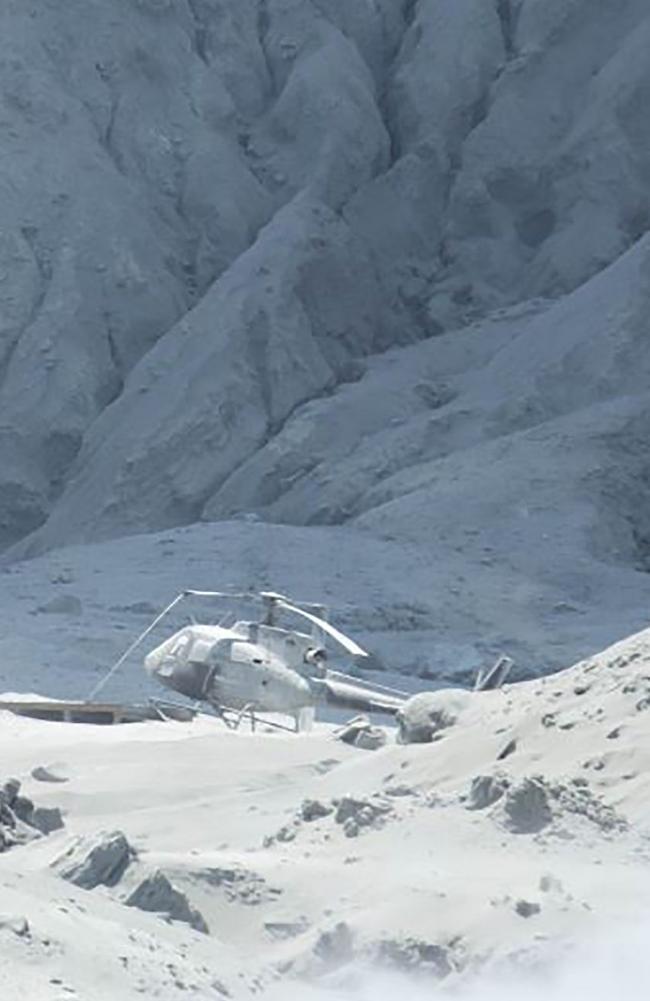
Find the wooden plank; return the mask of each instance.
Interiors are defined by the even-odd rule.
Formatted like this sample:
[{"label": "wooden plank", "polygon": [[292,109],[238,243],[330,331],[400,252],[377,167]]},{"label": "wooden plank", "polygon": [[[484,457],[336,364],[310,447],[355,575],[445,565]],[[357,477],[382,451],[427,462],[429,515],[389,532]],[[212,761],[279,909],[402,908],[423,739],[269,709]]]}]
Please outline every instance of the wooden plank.
[{"label": "wooden plank", "polygon": [[24,717],[55,722],[84,723],[98,725],[112,725],[150,720],[158,720],[191,721],[196,714],[192,709],[179,706],[160,705],[160,709],[153,705],[133,705],[109,703],[90,703],[78,701],[0,701],[0,711],[5,710]]}]

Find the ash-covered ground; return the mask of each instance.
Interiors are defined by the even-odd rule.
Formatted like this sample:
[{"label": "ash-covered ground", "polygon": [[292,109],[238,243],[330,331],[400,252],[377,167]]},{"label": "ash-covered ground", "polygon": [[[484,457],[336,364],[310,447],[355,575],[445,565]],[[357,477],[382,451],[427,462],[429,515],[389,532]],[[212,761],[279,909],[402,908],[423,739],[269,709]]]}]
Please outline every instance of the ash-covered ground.
[{"label": "ash-covered ground", "polygon": [[[650,638],[647,631],[559,674],[482,693],[448,691],[418,697],[403,711],[404,738],[428,698],[431,743],[397,743],[391,730],[383,747],[371,750],[345,743],[324,723],[308,734],[230,732],[212,717],[190,723],[156,722],[109,727],[48,723],[0,714],[0,758],[4,775],[20,781],[2,787],[0,827],[9,834],[0,853],[0,986],[8,997],[18,984],[30,1001],[202,998],[300,997],[308,1001],[362,1001],[398,989],[406,998],[459,997],[466,1001],[584,997],[603,999],[618,983],[622,997],[641,999],[647,952],[640,945],[650,906],[650,746],[646,719],[650,702]],[[34,826],[36,811],[59,822],[40,832]]]}]

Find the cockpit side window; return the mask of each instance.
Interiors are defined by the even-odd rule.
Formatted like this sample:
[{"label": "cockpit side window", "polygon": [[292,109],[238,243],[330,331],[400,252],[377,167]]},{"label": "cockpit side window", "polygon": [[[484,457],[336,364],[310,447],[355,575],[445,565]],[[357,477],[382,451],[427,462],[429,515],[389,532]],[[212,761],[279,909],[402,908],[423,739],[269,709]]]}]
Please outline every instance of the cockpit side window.
[{"label": "cockpit side window", "polygon": [[191,643],[191,637],[185,634],[178,637],[170,651],[170,656],[178,660],[182,661],[186,660]]}]

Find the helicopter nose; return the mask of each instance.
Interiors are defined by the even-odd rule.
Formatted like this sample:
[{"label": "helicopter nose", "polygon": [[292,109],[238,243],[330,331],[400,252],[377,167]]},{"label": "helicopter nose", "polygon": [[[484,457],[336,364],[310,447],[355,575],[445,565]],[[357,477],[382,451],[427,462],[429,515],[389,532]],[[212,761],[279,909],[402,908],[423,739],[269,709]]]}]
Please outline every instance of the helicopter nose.
[{"label": "helicopter nose", "polygon": [[145,656],[144,661],[144,666],[147,673],[151,674],[155,672],[159,665],[160,661],[160,655],[159,648],[157,648]]},{"label": "helicopter nose", "polygon": [[151,675],[159,673],[161,667],[168,656],[171,644],[167,641],[156,648],[147,655],[144,660],[144,666],[147,673]]},{"label": "helicopter nose", "polygon": [[181,656],[177,656],[173,647],[170,648],[169,643],[164,643],[149,654],[145,659],[145,670],[161,684],[189,698],[195,700],[204,698],[211,670],[210,665],[200,662],[188,661]]}]

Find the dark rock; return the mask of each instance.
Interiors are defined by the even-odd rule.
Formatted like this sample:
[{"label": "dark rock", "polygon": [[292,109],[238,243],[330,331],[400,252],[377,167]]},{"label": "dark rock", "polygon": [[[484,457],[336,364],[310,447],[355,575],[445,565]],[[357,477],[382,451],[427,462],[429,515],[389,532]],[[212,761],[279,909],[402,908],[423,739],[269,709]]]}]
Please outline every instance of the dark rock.
[{"label": "dark rock", "polygon": [[517,747],[517,742],[515,739],[511,739],[506,745],[497,756],[497,760],[500,761],[504,760],[512,755],[516,751]]},{"label": "dark rock", "polygon": [[264,922],[264,929],[271,938],[277,941],[283,941],[292,939],[297,937],[304,933],[308,928],[309,924],[306,919],[302,917],[293,921],[276,921]]},{"label": "dark rock", "polygon": [[375,750],[385,745],[387,741],[387,735],[382,728],[372,725],[367,716],[360,715],[351,720],[336,731],[336,738],[341,741],[363,749]]},{"label": "dark rock", "polygon": [[542,779],[538,777],[526,778],[508,790],[504,798],[504,813],[506,825],[513,833],[529,834],[539,832],[552,821],[552,813],[549,803],[547,788]]},{"label": "dark rock", "polygon": [[20,782],[17,779],[11,778],[6,780],[0,788],[0,804],[4,804],[9,807],[13,808],[16,798],[19,794],[21,786]]},{"label": "dark rock", "polygon": [[0,914],[0,932],[4,931],[8,931],[19,937],[28,937],[30,934],[30,926],[28,920],[23,916]]},{"label": "dark rock", "polygon": [[321,819],[333,813],[333,807],[318,800],[306,799],[302,804],[300,811],[301,818],[306,822],[312,822],[316,820]]},{"label": "dark rock", "polygon": [[79,839],[61,856],[52,864],[61,877],[81,888],[92,889],[100,885],[111,886],[117,885],[136,854],[124,834],[120,831],[103,832],[93,837]]},{"label": "dark rock", "polygon": [[381,727],[371,726],[366,729],[360,731],[354,742],[354,746],[366,750],[377,750],[386,745],[387,741],[387,737],[386,733]]},{"label": "dark rock", "polygon": [[384,790],[385,795],[394,798],[402,798],[416,796],[417,794],[416,790],[410,786],[405,784],[399,784],[386,787]]},{"label": "dark rock", "polygon": [[384,800],[359,798],[351,796],[345,796],[336,802],[336,808],[335,821],[339,824],[343,824],[349,819],[353,819],[361,826],[369,826],[379,819],[384,817],[392,811],[392,805]]},{"label": "dark rock", "polygon": [[15,779],[9,779],[0,788],[0,853],[15,846],[27,843],[41,836],[41,832],[33,822],[34,806],[31,800],[26,797],[20,795],[20,782]]},{"label": "dark rock", "polygon": [[51,783],[65,783],[69,781],[69,777],[63,773],[62,766],[56,765],[38,766],[32,770],[31,775],[36,781]]},{"label": "dark rock", "polygon": [[32,825],[32,820],[34,809],[34,805],[31,799],[20,795],[16,795],[13,800],[11,807],[17,818],[27,824]]},{"label": "dark rock", "polygon": [[64,828],[64,821],[60,809],[56,807],[35,807],[31,816],[30,824],[44,835],[47,835]]},{"label": "dark rock", "polygon": [[538,914],[541,912],[541,908],[540,904],[520,899],[515,903],[515,910],[518,915],[524,918],[529,918]]},{"label": "dark rock", "polygon": [[433,973],[437,977],[441,979],[447,977],[453,970],[448,947],[411,938],[383,940],[379,943],[377,949],[377,958],[379,962],[410,973],[417,971]]},{"label": "dark rock", "polygon": [[508,780],[502,776],[493,776],[486,775],[482,776],[477,776],[472,780],[467,808],[474,810],[480,810],[485,809],[491,806],[503,796],[507,790],[509,785]]},{"label": "dark rock", "polygon": [[196,930],[204,934],[209,934],[208,926],[200,912],[191,906],[186,896],[172,884],[161,870],[157,870],[144,879],[129,896],[125,902],[127,906],[135,907],[141,910],[160,914],[169,919],[186,923]]}]

